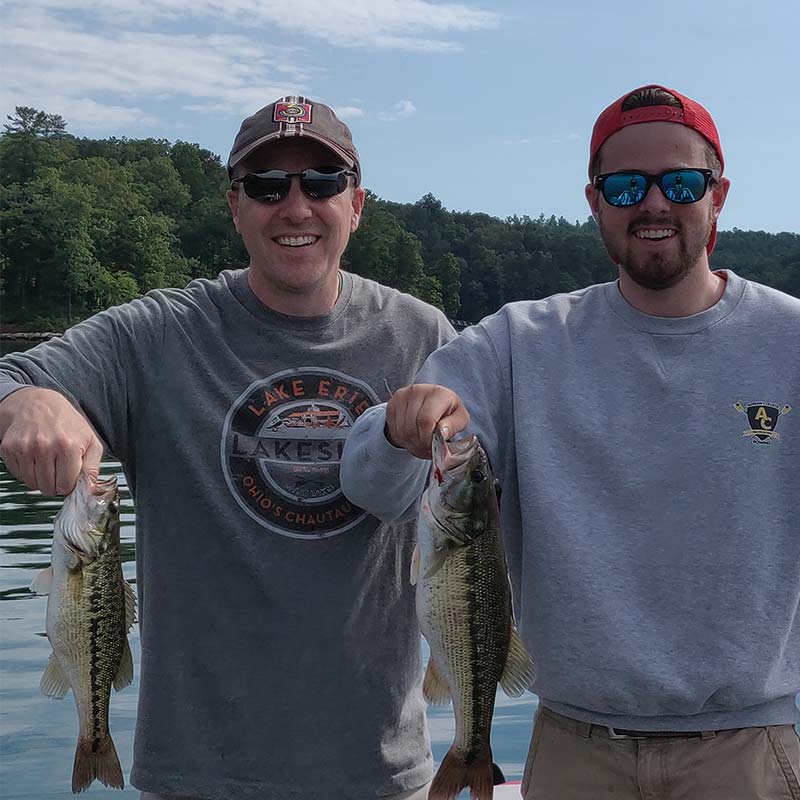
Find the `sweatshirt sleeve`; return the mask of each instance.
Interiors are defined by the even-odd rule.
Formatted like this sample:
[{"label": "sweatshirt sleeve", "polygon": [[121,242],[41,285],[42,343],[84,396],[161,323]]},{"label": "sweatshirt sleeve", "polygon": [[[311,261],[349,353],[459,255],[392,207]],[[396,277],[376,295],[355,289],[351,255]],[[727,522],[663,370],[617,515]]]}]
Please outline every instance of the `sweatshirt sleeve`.
[{"label": "sweatshirt sleeve", "polygon": [[[432,383],[448,387],[460,396],[470,414],[471,420],[468,431],[477,434],[497,475],[502,475],[501,465],[509,452],[507,438],[514,433],[509,410],[509,381],[502,368],[496,344],[492,335],[494,329],[501,334],[505,327],[504,322],[496,316],[469,329],[428,357],[414,383]],[[414,517],[420,496],[426,484],[430,463],[392,446],[384,435],[386,404],[369,409],[357,420],[345,445],[341,465],[341,483],[343,491],[350,500],[385,522],[401,521]]]},{"label": "sweatshirt sleeve", "polygon": [[107,448],[119,458],[123,458],[128,451],[132,418],[131,410],[141,390],[142,364],[156,364],[163,332],[163,316],[156,301],[149,297],[109,309],[73,326],[64,335],[22,352],[10,354],[0,360],[0,400],[24,386],[33,386],[55,390],[65,396],[89,421]]}]

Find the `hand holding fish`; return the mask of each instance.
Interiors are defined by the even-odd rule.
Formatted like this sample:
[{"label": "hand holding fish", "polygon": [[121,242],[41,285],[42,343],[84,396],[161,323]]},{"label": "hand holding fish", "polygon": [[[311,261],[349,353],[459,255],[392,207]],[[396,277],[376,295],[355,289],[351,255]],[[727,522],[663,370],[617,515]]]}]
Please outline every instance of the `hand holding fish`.
[{"label": "hand holding fish", "polygon": [[396,391],[387,404],[386,413],[385,436],[392,445],[406,450],[413,455],[420,458],[430,458],[432,436],[435,428],[442,429],[445,440],[465,429],[469,423],[469,415],[459,396],[451,390],[443,386],[428,384],[415,384]]},{"label": "hand holding fish", "polygon": [[88,422],[65,397],[53,390],[26,386],[7,396],[0,404],[0,456],[14,476],[33,489],[37,489],[44,495],[67,495],[73,490],[81,470],[94,480],[98,475],[103,446]]}]

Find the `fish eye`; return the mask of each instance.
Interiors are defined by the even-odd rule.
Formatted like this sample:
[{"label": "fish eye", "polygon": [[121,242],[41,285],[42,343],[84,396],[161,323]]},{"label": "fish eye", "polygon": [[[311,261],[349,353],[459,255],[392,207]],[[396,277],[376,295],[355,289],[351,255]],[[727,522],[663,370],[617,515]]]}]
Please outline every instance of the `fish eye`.
[{"label": "fish eye", "polygon": [[115,514],[118,510],[118,506],[116,502],[112,501],[108,504],[108,509],[111,514]]},{"label": "fish eye", "polygon": [[471,480],[475,483],[480,483],[486,479],[486,475],[483,471],[479,469],[474,469],[471,474]]}]

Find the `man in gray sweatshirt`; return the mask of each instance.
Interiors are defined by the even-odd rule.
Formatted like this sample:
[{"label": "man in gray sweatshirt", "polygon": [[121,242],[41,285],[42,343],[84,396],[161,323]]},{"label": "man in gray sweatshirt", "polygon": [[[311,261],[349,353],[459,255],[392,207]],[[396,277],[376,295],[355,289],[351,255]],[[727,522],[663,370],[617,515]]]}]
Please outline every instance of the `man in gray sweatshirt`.
[{"label": "man in gray sweatshirt", "polygon": [[412,379],[430,353],[456,335],[443,313],[408,295],[340,270],[340,259],[365,203],[359,158],[349,130],[327,106],[294,95],[270,104],[242,122],[228,161],[231,185],[227,195],[233,219],[250,255],[250,266],[107,310],[70,329],[62,338],[0,361],[0,454],[14,475],[48,495],[71,492],[81,469],[96,476],[104,444],[121,461],[135,499],[137,582],[141,629],[141,682],[131,781],[148,799],[170,797],[228,800],[424,800],[433,768],[422,697],[420,639],[408,580],[414,525],[383,523],[344,498],[338,481],[341,451],[355,419]]},{"label": "man in gray sweatshirt", "polygon": [[726,271],[710,271],[708,257],[729,186],[716,127],[705,108],[674,90],[651,85],[622,96],[600,115],[593,131],[586,195],[609,254],[619,267],[619,281],[537,301],[511,303],[432,355],[414,383],[360,417],[345,448],[341,479],[346,496],[387,522],[412,517],[428,474],[431,434],[437,424],[451,437],[464,429],[478,434],[502,486],[501,512],[518,622],[538,671],[532,688],[541,699],[521,789],[526,800],[738,800],[800,798],[800,742],[795,730],[800,669],[800,301]]}]

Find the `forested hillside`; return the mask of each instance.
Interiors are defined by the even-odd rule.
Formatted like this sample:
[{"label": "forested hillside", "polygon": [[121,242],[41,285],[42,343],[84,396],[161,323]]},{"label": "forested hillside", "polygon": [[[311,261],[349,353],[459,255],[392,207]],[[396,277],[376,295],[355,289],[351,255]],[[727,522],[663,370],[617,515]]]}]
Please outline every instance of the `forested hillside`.
[{"label": "forested hillside", "polygon": [[[0,270],[3,326],[31,330],[57,330],[95,311],[141,295],[153,288],[183,285],[195,276],[215,276],[221,269],[246,265],[246,254],[232,226],[224,194],[228,178],[219,156],[194,144],[181,141],[77,138],[68,134],[62,117],[19,106],[0,134]],[[516,217],[503,220],[478,212],[450,212],[431,194],[412,204],[398,204],[369,194],[362,222],[345,255],[346,268],[415,294],[444,308],[450,317],[474,322],[510,300],[541,297],[613,278],[616,270],[607,258],[593,220],[572,223],[560,217]],[[738,231],[721,232],[711,262],[800,297],[800,234]]]}]

